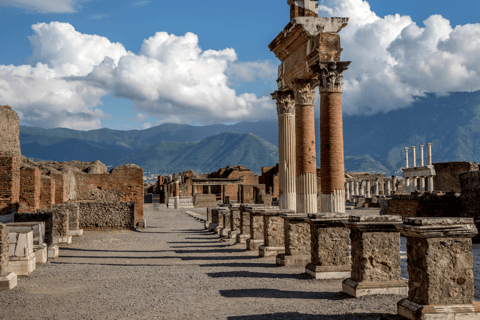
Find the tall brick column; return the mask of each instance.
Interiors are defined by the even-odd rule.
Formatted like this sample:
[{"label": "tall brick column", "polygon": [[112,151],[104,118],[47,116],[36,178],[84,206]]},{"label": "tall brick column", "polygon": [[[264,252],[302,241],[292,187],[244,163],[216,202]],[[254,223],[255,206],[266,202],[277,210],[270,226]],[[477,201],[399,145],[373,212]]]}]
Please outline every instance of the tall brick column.
[{"label": "tall brick column", "polygon": [[320,102],[320,108],[321,172],[322,212],[345,212],[344,163],[343,119],[342,112],[342,87],[343,71],[347,69],[350,62],[321,62],[313,68],[315,72],[319,74]]},{"label": "tall brick column", "polygon": [[294,83],[295,106],[296,138],[296,190],[297,194],[296,199],[296,211],[299,213],[317,213],[317,188],[316,165],[315,123],[314,114],[315,87],[317,86],[317,80],[296,80]]},{"label": "tall brick column", "polygon": [[293,92],[289,91],[282,92],[277,91],[271,95],[277,101],[278,127],[279,165],[279,185],[280,209],[285,209],[296,210],[296,187],[295,183],[296,173],[295,150],[296,146],[295,125],[295,104]]}]

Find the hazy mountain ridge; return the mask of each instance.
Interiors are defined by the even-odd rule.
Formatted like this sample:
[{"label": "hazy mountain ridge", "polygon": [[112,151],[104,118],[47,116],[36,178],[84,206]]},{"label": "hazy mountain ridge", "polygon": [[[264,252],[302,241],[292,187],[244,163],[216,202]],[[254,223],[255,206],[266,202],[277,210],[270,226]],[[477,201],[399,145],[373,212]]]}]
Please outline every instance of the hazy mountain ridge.
[{"label": "hazy mountain ridge", "polygon": [[[98,159],[110,166],[132,162],[142,166],[148,171],[174,172],[190,169],[207,172],[212,171],[226,165],[242,164],[259,173],[261,166],[274,165],[278,159],[278,126],[276,121],[259,121],[257,122],[243,122],[232,125],[220,124],[205,126],[166,124],[144,130],[121,131],[108,129],[81,131],[61,128],[49,129],[21,126],[20,133],[22,153],[27,156],[46,160],[65,161],[73,160],[90,161]],[[393,173],[404,165],[404,147],[433,142],[433,162],[462,161],[480,161],[480,92],[474,92],[454,93],[445,97],[428,96],[417,100],[411,107],[392,111],[387,114],[344,116],[345,165],[346,171],[371,171]],[[317,139],[317,148],[319,148],[319,119],[316,119]],[[249,151],[248,143],[253,144]]]}]

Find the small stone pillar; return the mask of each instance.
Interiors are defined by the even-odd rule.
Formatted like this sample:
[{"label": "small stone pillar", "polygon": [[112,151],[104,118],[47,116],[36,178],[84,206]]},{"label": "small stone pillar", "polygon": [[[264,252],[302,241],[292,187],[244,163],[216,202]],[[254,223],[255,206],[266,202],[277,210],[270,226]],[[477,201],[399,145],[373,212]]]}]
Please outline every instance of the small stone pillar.
[{"label": "small stone pillar", "polygon": [[307,216],[306,214],[286,214],[281,216],[284,222],[285,253],[277,255],[276,260],[276,264],[280,266],[305,266],[311,262],[311,241],[310,226],[306,220]]},{"label": "small stone pillar", "polygon": [[370,180],[367,180],[366,183],[366,191],[365,196],[366,198],[370,198],[371,196],[371,184]]},{"label": "small stone pillar", "polygon": [[418,177],[413,177],[411,180],[411,192],[415,192],[417,189],[417,185]]},{"label": "small stone pillar", "polygon": [[345,186],[345,199],[346,201],[350,201],[350,187],[349,189],[350,184],[348,183],[346,183]]},{"label": "small stone pillar", "polygon": [[410,182],[410,178],[404,178],[405,182],[406,193],[409,194],[411,193]]},{"label": "small stone pillar", "polygon": [[230,230],[228,233],[228,241],[225,241],[231,244],[235,244],[236,242],[236,237],[239,233],[240,235],[241,214],[240,204],[229,204],[230,212],[231,212],[230,225]]},{"label": "small stone pillar", "polygon": [[395,226],[402,223],[402,216],[381,215],[383,216],[350,216],[349,221],[344,223],[350,230],[352,265],[351,278],[347,279],[342,282],[342,291],[352,296],[357,297],[376,294],[388,294],[407,295],[407,284],[399,278],[401,273],[400,262],[400,233]]},{"label": "small stone pillar", "polygon": [[358,196],[360,195],[359,187],[359,183],[357,180],[355,183],[355,195]]},{"label": "small stone pillar", "polygon": [[421,192],[425,192],[425,177],[421,176],[423,177],[419,177],[419,189]]},{"label": "small stone pillar", "polygon": [[9,262],[9,230],[7,226],[1,223],[0,224],[0,291],[9,290],[13,290],[17,285],[17,274],[7,271]]},{"label": "small stone pillar", "polygon": [[264,244],[259,247],[259,256],[262,257],[272,256],[276,256],[285,252],[284,221],[281,215],[284,214],[293,214],[296,212],[292,210],[278,210],[261,210],[263,213],[264,223],[263,221],[264,233]]},{"label": "small stone pillar", "polygon": [[432,161],[432,143],[428,143],[427,146],[428,144],[428,165],[432,165],[433,164]]},{"label": "small stone pillar", "polygon": [[405,152],[405,168],[409,168],[408,159],[408,152],[409,148],[407,147],[404,148]]},{"label": "small stone pillar", "polygon": [[320,214],[309,214],[306,220],[310,224],[311,240],[311,262],[305,268],[306,273],[315,279],[342,279],[349,278],[351,274],[351,268],[349,248],[349,229],[343,224],[349,219],[349,215],[344,213],[322,213]]},{"label": "small stone pillar", "polygon": [[217,209],[216,210],[218,219],[217,221],[217,225],[214,230],[215,234],[221,236],[221,231],[224,227],[224,220],[223,215],[226,210],[229,210],[226,208],[219,208]]},{"label": "small stone pillar", "polygon": [[407,237],[407,259],[409,276],[408,289],[408,297],[398,302],[397,307],[397,313],[405,318],[413,320],[434,319],[450,320],[473,319],[480,319],[480,303],[474,301],[474,286],[472,246],[472,239],[477,233],[473,218],[426,218],[415,217],[404,219],[404,223],[397,226],[402,234]]},{"label": "small stone pillar", "polygon": [[375,198],[376,197],[380,196],[379,195],[379,182],[377,177],[375,180],[374,191]]},{"label": "small stone pillar", "polygon": [[211,185],[208,185],[207,188],[207,194],[211,194]]},{"label": "small stone pillar", "polygon": [[386,190],[386,196],[390,196],[392,192],[391,191],[391,182],[392,181],[388,180],[387,179],[385,188]]},{"label": "small stone pillar", "polygon": [[366,196],[365,195],[365,182],[362,180],[360,183],[360,194],[358,194],[362,197]]},{"label": "small stone pillar", "polygon": [[250,238],[246,242],[246,250],[254,251],[259,250],[259,247],[264,244],[264,220],[263,218],[264,212],[261,211],[261,209],[255,209],[250,211]]},{"label": "small stone pillar", "polygon": [[432,193],[434,191],[434,187],[433,176],[428,176],[428,192]]},{"label": "small stone pillar", "polygon": [[213,221],[212,218],[212,209],[216,207],[207,207],[207,218],[205,222],[205,229],[209,230],[210,229],[210,225],[211,225]]},{"label": "small stone pillar", "polygon": [[412,167],[416,167],[416,146],[412,146],[411,149],[412,147]]},{"label": "small stone pillar", "polygon": [[223,242],[223,239],[226,239],[228,238],[228,233],[231,229],[230,230],[231,220],[231,213],[229,209],[228,211],[224,211],[222,217],[223,215],[223,228],[219,231],[219,235],[222,239],[221,241]]}]

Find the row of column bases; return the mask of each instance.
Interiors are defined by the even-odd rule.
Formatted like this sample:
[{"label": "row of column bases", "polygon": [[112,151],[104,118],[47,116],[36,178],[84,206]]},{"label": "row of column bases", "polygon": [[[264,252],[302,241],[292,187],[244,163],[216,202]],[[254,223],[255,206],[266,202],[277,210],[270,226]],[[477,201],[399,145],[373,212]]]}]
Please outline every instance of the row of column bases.
[{"label": "row of column bases", "polygon": [[[276,100],[279,128],[279,188],[280,194],[279,205],[281,209],[288,209],[303,213],[317,213],[320,208],[322,212],[345,212],[344,163],[343,129],[342,106],[342,72],[347,69],[350,62],[329,62],[319,64],[311,69],[318,75],[318,79],[298,80],[293,81],[293,91],[277,91],[271,95]],[[321,163],[321,208],[317,207],[317,172],[314,107],[315,97],[315,89],[318,85],[320,93]]]},{"label": "row of column bases", "polygon": [[[351,216],[337,213],[325,214],[297,214],[267,207],[254,207],[246,205],[241,207],[219,208],[207,211],[206,229],[213,230],[222,237],[221,241],[231,244],[246,243],[246,250],[258,250],[260,257],[274,256],[278,266],[305,266],[306,273],[315,279],[324,280],[342,279],[342,291],[354,297],[383,294],[393,294],[407,296],[397,303],[397,313],[411,320],[440,319],[480,319],[480,304],[474,300],[474,279],[472,271],[472,237],[476,235],[477,231],[472,218],[404,218],[397,216]],[[406,237],[408,280],[401,277],[400,233]]]}]

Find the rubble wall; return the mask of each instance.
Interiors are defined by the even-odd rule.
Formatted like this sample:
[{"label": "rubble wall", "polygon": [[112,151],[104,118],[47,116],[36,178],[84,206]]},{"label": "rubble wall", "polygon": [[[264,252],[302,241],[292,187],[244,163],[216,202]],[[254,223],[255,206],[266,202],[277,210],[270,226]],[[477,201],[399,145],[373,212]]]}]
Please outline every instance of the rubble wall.
[{"label": "rubble wall", "polygon": [[136,203],[132,201],[125,202],[109,201],[77,201],[74,203],[78,204],[79,210],[79,229],[90,228],[118,228],[133,229],[135,226],[135,209]]}]

